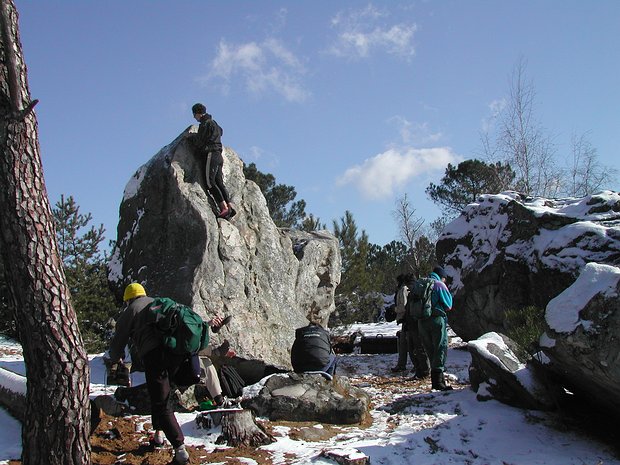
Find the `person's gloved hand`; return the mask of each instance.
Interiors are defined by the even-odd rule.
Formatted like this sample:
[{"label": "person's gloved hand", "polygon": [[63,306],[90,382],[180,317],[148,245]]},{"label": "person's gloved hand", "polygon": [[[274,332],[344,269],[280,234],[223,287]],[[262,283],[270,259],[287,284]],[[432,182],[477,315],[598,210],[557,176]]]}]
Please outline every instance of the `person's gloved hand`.
[{"label": "person's gloved hand", "polygon": [[227,316],[223,318],[221,316],[217,315],[211,320],[208,323],[214,333],[218,333],[222,327],[226,325],[231,321],[232,317],[231,315]]},{"label": "person's gloved hand", "polygon": [[214,328],[215,327],[219,327],[222,325],[223,319],[221,316],[217,315],[218,316],[213,317],[208,323],[210,327]]}]

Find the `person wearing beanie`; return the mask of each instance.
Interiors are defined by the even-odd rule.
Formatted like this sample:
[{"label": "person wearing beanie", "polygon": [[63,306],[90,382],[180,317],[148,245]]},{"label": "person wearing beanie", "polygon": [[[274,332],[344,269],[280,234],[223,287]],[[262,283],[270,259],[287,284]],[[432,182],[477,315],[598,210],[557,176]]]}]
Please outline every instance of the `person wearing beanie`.
[{"label": "person wearing beanie", "polygon": [[[156,448],[164,445],[163,435],[167,438],[174,450],[173,465],[186,465],[189,461],[189,455],[184,444],[184,435],[168,402],[171,391],[171,383],[179,373],[180,368],[188,363],[188,356],[175,354],[165,349],[161,334],[155,326],[149,323],[149,306],[154,299],[148,296],[143,286],[138,283],[131,283],[125,289],[123,296],[126,307],[117,320],[114,334],[108,351],[104,358],[105,365],[119,363],[125,358],[125,347],[131,339],[144,366],[147,389],[150,398],[152,423],[155,433],[150,443]],[[220,328],[224,320],[220,317],[215,317],[208,324],[214,328]]]},{"label": "person wearing beanie", "polygon": [[228,192],[224,185],[222,173],[223,162],[221,137],[223,133],[222,129],[207,111],[205,106],[201,103],[196,103],[192,108],[192,112],[195,119],[200,123],[197,133],[192,133],[188,134],[189,141],[193,145],[196,155],[205,160],[205,167],[204,171],[206,180],[206,186],[208,191],[213,197],[217,203],[219,208],[218,218],[231,219],[236,213],[230,201]]},{"label": "person wearing beanie", "polygon": [[447,312],[451,310],[453,302],[452,296],[445,283],[447,274],[442,267],[436,266],[430,274],[429,277],[435,280],[431,296],[431,304],[432,306],[431,317],[418,321],[418,325],[423,344],[430,361],[431,371],[432,388],[439,390],[450,390],[453,388],[446,384],[444,374],[448,345],[447,322]]}]

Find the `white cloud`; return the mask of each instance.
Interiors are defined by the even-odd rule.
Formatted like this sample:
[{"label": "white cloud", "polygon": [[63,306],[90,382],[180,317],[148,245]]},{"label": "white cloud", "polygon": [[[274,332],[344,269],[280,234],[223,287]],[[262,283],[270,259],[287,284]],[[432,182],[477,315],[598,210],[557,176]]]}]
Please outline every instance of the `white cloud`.
[{"label": "white cloud", "polygon": [[308,98],[309,92],[304,89],[301,78],[306,73],[302,62],[277,39],[270,38],[260,43],[252,42],[241,44],[230,44],[223,40],[219,43],[217,53],[211,64],[211,70],[205,81],[217,80],[221,81],[223,90],[228,92],[234,80],[241,79],[245,84],[247,90],[256,95],[262,95],[268,92],[278,93],[290,102],[303,102]]},{"label": "white cloud", "polygon": [[414,123],[401,116],[395,116],[390,118],[390,122],[393,122],[397,125],[401,139],[403,144],[408,145],[413,145],[417,146],[428,145],[436,143],[442,138],[443,134],[440,132],[433,132],[430,128],[428,122],[420,123]]},{"label": "white cloud", "polygon": [[338,30],[336,42],[328,49],[329,53],[339,56],[357,58],[366,58],[375,50],[381,51],[404,58],[408,60],[414,56],[415,50],[413,43],[414,34],[417,29],[416,24],[386,24],[387,15],[374,7],[370,5],[361,10],[350,11],[346,14],[341,12],[334,17],[331,22],[333,27]]},{"label": "white cloud", "polygon": [[483,132],[488,132],[492,130],[496,120],[499,116],[504,110],[507,105],[507,101],[505,97],[501,99],[497,99],[488,104],[489,112],[490,112],[489,116],[482,119],[481,125]]},{"label": "white cloud", "polygon": [[265,150],[260,147],[256,146],[251,146],[246,153],[246,157],[245,155],[244,158],[248,158],[252,161],[256,161],[261,160],[261,164],[268,166],[272,168],[278,166],[280,161],[278,156],[271,152]]},{"label": "white cloud", "polygon": [[432,172],[443,171],[448,163],[458,163],[459,157],[448,147],[422,149],[406,148],[401,150],[391,149],[366,160],[360,165],[354,166],[346,170],[344,174],[337,179],[337,185],[341,186],[353,184],[365,198],[377,200],[391,197],[395,190],[402,188],[412,179]]}]

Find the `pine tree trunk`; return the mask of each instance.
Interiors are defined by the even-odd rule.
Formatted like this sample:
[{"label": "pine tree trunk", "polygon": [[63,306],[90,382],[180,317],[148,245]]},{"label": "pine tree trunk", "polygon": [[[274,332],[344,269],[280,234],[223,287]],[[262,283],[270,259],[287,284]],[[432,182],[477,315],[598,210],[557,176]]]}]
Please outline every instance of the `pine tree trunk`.
[{"label": "pine tree trunk", "polygon": [[26,410],[22,433],[23,452],[22,459],[24,465],[82,465],[90,463],[89,423],[90,409],[88,396],[89,382],[89,367],[75,313],[70,302],[61,260],[58,255],[54,226],[43,177],[38,141],[36,117],[32,110],[37,101],[31,102],[18,28],[18,16],[13,0],[0,0],[0,234],[1,253],[24,354],[27,381]]}]

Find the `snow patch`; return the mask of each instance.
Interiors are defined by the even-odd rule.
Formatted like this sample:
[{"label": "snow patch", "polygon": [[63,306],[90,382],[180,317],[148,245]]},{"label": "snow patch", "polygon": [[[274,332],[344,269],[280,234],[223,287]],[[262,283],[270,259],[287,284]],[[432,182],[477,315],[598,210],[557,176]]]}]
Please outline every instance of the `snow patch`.
[{"label": "snow patch", "polygon": [[598,294],[608,297],[616,297],[618,284],[620,277],[620,269],[613,266],[594,263],[588,263],[583,269],[576,281],[567,289],[548,303],[545,315],[546,321],[550,328],[559,333],[572,333],[580,324],[587,330],[591,328],[591,323],[580,319],[580,311]]}]

